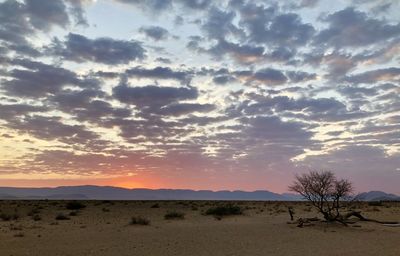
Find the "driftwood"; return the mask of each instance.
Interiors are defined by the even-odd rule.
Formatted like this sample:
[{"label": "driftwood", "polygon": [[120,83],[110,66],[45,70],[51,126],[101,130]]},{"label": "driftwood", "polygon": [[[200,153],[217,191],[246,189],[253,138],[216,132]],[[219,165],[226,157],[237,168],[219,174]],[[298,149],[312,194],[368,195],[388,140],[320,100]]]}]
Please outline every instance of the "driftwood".
[{"label": "driftwood", "polygon": [[362,216],[360,211],[354,211],[347,213],[343,218],[345,223],[350,217],[352,217],[353,216],[358,218],[361,221],[375,222],[376,223],[388,225],[400,225],[400,223],[395,221],[381,221],[373,219],[365,218],[367,217]]},{"label": "driftwood", "polygon": [[395,223],[397,224],[382,224],[382,225],[390,227],[400,227],[400,223]]},{"label": "driftwood", "polygon": [[291,221],[295,220],[294,219],[294,212],[293,207],[288,207],[288,212],[290,216]]},{"label": "driftwood", "polygon": [[[338,222],[346,226],[349,224],[354,224],[358,222],[356,221],[362,221],[379,223],[380,224],[391,227],[400,227],[400,222],[392,221],[383,221],[367,218],[362,215],[360,211],[353,211],[341,216],[337,216],[339,217],[328,222]],[[296,224],[298,225],[296,226],[301,228],[307,226],[312,226],[316,224],[312,223],[313,222],[320,221],[322,220],[316,217],[315,217],[313,218],[300,218],[296,220],[298,221],[291,221],[286,223],[291,224]],[[358,219],[350,218],[352,217],[356,217]],[[325,219],[324,221],[327,222]]]},{"label": "driftwood", "polygon": [[313,222],[320,221],[320,219],[316,217],[312,217],[314,218],[300,218],[295,221],[291,221],[286,223],[289,224],[297,224],[297,227],[312,226],[316,224],[312,223]]}]

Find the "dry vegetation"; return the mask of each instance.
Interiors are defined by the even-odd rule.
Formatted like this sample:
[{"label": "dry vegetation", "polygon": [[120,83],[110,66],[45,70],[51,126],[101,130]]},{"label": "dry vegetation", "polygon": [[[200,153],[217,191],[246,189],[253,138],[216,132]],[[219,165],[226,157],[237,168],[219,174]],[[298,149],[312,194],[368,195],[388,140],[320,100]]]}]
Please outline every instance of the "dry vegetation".
[{"label": "dry vegetation", "polygon": [[[400,255],[400,228],[384,226],[376,223],[366,222],[351,223],[346,227],[341,224],[312,221],[304,224],[303,228],[286,224],[291,222],[288,209],[292,209],[295,221],[299,218],[310,219],[320,215],[309,202],[262,202],[242,201],[236,202],[202,201],[83,201],[76,202],[59,201],[0,201],[0,255],[169,255],[390,255]],[[357,202],[351,205],[351,211],[362,211],[365,216],[382,220],[400,220],[400,202],[381,202],[375,203]]]}]

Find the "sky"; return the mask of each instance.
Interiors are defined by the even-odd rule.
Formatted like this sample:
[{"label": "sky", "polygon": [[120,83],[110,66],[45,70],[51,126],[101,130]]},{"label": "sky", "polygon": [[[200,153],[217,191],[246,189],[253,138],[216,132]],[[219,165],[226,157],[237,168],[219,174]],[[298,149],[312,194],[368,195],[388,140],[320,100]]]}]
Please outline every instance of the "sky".
[{"label": "sky", "polygon": [[352,180],[356,191],[380,190],[400,194],[400,1],[391,0],[337,0],[250,1],[240,0],[221,1],[201,0],[0,0],[0,186],[36,187],[92,184],[139,188],[172,188],[226,190],[267,190],[284,193],[296,175],[313,170],[331,170],[339,177]]}]

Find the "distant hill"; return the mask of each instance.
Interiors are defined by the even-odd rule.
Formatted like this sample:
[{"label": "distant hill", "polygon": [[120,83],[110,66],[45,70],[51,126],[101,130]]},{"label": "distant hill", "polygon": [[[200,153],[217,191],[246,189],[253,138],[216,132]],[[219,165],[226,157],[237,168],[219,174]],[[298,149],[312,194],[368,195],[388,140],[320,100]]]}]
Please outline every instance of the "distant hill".
[{"label": "distant hill", "polygon": [[[272,201],[296,201],[305,200],[298,194],[285,193],[281,194],[275,193],[265,190],[261,190],[249,192],[239,190],[235,191],[221,190],[223,191],[200,190],[176,189],[130,189],[107,186],[97,186],[87,185],[85,186],[64,186],[52,188],[28,188],[0,187],[0,199],[51,199],[56,200],[60,199],[75,200],[249,200]],[[358,195],[356,199],[364,201],[391,200],[400,200],[398,196],[379,191],[370,191]]]},{"label": "distant hill", "polygon": [[301,201],[305,200],[300,194],[288,193],[284,193],[280,194],[282,195],[286,198],[288,199],[286,200],[295,201]]},{"label": "distant hill", "polygon": [[279,194],[268,191],[262,190],[250,192],[242,191],[217,191],[203,190],[167,189],[128,189],[116,187],[104,186],[65,186],[53,188],[26,188],[0,187],[0,199],[81,199],[104,200],[275,200],[286,201],[291,199]]},{"label": "distant hill", "polygon": [[392,194],[390,194],[380,191],[369,191],[371,192],[366,192],[358,194],[356,197],[356,199],[363,201],[400,201],[400,197],[396,195]]}]

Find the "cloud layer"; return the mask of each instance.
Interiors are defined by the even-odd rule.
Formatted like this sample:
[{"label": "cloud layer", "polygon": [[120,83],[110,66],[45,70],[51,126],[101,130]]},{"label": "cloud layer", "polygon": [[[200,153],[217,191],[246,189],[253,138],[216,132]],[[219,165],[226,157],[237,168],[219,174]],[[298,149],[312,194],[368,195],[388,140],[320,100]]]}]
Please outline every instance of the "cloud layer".
[{"label": "cloud layer", "polygon": [[[358,190],[380,189],[399,194],[400,170],[400,20],[395,10],[400,7],[396,1],[353,1],[332,7],[327,0],[281,2],[277,1],[137,1],[109,0],[105,2],[84,0],[25,1],[7,0],[0,2],[0,149],[4,156],[0,161],[0,180],[45,178],[52,179],[111,179],[120,177],[143,182],[143,186],[152,186],[223,189],[268,189],[284,191],[295,173],[316,169],[329,169],[354,180]],[[107,10],[107,15],[103,16],[92,10]]]}]

